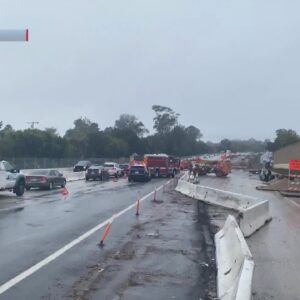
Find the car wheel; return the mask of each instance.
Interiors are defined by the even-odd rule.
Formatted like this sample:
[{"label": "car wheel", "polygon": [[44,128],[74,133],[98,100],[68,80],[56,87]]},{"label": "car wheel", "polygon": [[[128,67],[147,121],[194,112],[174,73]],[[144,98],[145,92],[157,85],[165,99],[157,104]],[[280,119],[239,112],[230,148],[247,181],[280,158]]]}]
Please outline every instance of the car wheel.
[{"label": "car wheel", "polygon": [[20,180],[17,185],[15,189],[15,192],[17,196],[22,196],[24,194],[25,188],[25,182],[22,180]]},{"label": "car wheel", "polygon": [[52,181],[51,183],[50,181],[48,188],[50,190],[52,190],[54,186]]},{"label": "car wheel", "polygon": [[63,188],[66,186],[66,182],[65,179],[61,185],[62,189]]}]

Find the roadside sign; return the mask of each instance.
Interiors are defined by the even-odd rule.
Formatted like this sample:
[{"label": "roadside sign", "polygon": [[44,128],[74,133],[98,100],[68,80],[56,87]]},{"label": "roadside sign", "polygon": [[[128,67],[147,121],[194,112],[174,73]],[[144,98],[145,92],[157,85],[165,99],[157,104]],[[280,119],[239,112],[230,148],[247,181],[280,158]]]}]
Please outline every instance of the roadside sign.
[{"label": "roadside sign", "polygon": [[300,159],[293,159],[289,160],[289,169],[292,170],[300,170]]}]

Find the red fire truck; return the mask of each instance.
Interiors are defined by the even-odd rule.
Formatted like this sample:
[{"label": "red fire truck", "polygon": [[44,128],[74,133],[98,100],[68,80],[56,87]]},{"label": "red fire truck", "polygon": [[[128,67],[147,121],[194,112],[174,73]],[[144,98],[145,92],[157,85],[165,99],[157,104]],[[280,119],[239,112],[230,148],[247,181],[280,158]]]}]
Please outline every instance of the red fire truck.
[{"label": "red fire truck", "polygon": [[180,170],[180,160],[172,156],[171,156],[164,154],[146,154],[144,157],[145,164],[150,172],[151,176],[154,177],[174,177]]}]

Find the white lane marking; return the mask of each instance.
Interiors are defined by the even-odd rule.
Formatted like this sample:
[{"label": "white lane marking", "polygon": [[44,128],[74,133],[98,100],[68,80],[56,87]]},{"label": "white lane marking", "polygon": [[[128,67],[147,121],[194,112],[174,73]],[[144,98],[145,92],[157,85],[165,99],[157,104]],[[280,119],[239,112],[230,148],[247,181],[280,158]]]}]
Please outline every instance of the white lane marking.
[{"label": "white lane marking", "polygon": [[287,199],[289,202],[300,208],[300,205],[293,200],[289,199]]},{"label": "white lane marking", "polygon": [[[136,206],[135,202],[129,206],[121,211],[115,214],[111,217],[91,229],[74,240],[55,252],[36,264],[21,273],[0,286],[0,295],[6,291],[21,281],[28,277],[60,256],[93,234],[97,231],[104,227],[113,218],[115,219],[121,216],[128,211]],[[140,199],[141,202],[146,199],[154,193],[154,190]],[[159,191],[164,186],[162,185],[156,190]]]}]

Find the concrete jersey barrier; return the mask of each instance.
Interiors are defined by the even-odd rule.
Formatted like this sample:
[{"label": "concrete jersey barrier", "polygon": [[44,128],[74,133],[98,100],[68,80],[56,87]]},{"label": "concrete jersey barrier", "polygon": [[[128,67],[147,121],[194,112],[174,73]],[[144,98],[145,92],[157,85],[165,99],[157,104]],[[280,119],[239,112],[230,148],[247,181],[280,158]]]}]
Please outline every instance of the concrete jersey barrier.
[{"label": "concrete jersey barrier", "polygon": [[217,267],[218,272],[217,277],[218,299],[223,300],[250,300],[252,295],[251,288],[252,290],[252,282],[254,267],[254,263],[253,258],[241,231],[234,217],[229,215],[223,227],[215,236]]},{"label": "concrete jersey barrier", "polygon": [[176,191],[198,200],[200,200],[210,204],[222,206],[239,212],[239,221],[241,229],[245,237],[248,237],[269,221],[271,220],[269,212],[269,202],[266,200],[261,200],[257,198],[241,194],[209,187],[195,184],[188,182],[188,177],[186,173],[180,179],[176,188]]}]

